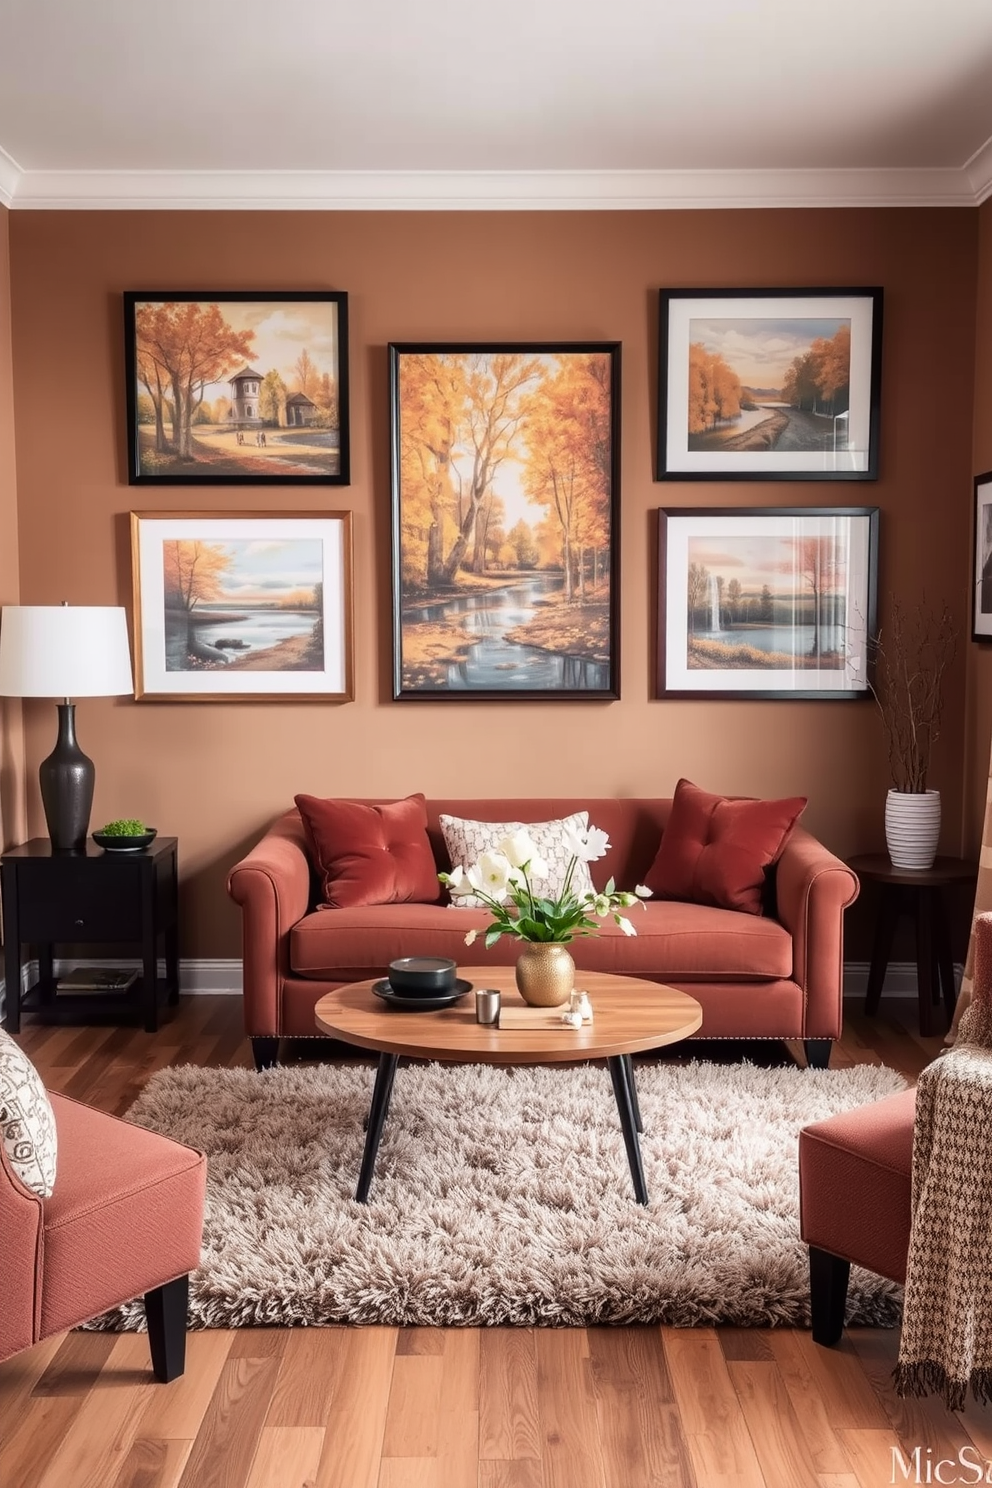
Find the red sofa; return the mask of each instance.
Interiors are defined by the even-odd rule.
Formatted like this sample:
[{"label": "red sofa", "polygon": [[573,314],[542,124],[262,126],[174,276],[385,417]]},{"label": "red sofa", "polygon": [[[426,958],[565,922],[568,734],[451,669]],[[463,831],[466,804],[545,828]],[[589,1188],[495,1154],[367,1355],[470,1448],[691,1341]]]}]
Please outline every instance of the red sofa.
[{"label": "red sofa", "polygon": [[[698,1038],[803,1039],[810,1064],[825,1066],[842,1024],[843,912],[859,893],[856,875],[806,831],[797,827],[772,873],[768,914],[755,915],[689,903],[652,900],[630,912],[638,934],[630,938],[609,922],[599,936],[573,940],[570,948],[579,969],[628,973],[680,987],[701,1002],[704,1020]],[[385,974],[389,963],[401,955],[447,955],[461,964],[512,964],[517,944],[504,938],[490,952],[463,944],[467,929],[487,923],[486,911],[450,908],[440,884],[436,903],[397,903],[353,909],[316,909],[319,894],[299,813],[294,809],[278,819],[251,852],[232,868],[227,888],[243,912],[243,989],[245,1024],[259,1069],[276,1061],[280,1037],[315,1036],[314,1005],[323,994],[343,984]],[[438,820],[440,813],[482,820],[538,822],[588,809],[590,823],[609,833],[611,850],[591,866],[595,886],[602,887],[610,876],[625,890],[644,880],[655,856],[671,807],[671,799],[428,799],[428,831],[439,870],[449,868]]]}]

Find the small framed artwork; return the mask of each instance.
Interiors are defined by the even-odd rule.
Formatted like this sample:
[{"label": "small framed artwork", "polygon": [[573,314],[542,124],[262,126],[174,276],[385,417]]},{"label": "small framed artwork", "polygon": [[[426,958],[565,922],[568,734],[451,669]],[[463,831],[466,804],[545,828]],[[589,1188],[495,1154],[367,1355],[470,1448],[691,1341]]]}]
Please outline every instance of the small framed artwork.
[{"label": "small framed artwork", "polygon": [[394,344],[390,346],[393,556],[394,692],[395,699],[613,699],[619,697],[618,560],[619,342],[520,344]]},{"label": "small framed artwork", "polygon": [[677,698],[846,699],[870,696],[870,640],[875,636],[878,508],[784,508],[662,509],[659,528],[658,695]]},{"label": "small framed artwork", "polygon": [[660,294],[659,389],[657,473],[658,480],[875,480],[878,470],[882,290],[870,288],[794,290],[664,290]]},{"label": "small framed artwork", "polygon": [[136,698],[149,700],[198,701],[292,700],[349,701],[353,696],[351,512],[245,513],[131,512]]},{"label": "small framed artwork", "polygon": [[972,606],[973,620],[972,639],[977,640],[992,640],[992,471],[978,476],[975,480],[975,510],[974,565]]},{"label": "small framed artwork", "polygon": [[124,294],[128,459],[130,484],[349,484],[349,459],[347,294],[327,291],[239,292],[134,291]]}]

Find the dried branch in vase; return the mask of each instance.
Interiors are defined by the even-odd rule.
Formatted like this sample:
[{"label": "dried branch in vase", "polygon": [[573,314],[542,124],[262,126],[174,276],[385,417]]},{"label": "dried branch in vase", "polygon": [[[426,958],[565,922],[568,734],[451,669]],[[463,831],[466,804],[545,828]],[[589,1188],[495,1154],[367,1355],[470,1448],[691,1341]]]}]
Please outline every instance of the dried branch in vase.
[{"label": "dried branch in vase", "polygon": [[945,675],[955,656],[958,631],[947,604],[937,609],[924,598],[908,609],[893,599],[890,624],[870,643],[876,671],[870,686],[880,713],[886,737],[893,789],[905,793],[925,793],[933,746],[939,736],[944,702],[943,691]]}]

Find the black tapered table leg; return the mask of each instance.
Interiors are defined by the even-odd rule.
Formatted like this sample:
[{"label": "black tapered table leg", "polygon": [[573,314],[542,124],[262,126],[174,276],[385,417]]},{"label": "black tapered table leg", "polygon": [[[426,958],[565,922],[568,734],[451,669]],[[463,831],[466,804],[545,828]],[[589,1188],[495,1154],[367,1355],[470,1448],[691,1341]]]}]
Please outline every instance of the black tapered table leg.
[{"label": "black tapered table leg", "polygon": [[643,1205],[648,1205],[648,1195],[637,1133],[638,1131],[631,1091],[624,1063],[625,1056],[612,1056],[607,1060],[619,1114],[636,1200]]},{"label": "black tapered table leg", "polygon": [[368,1121],[362,1163],[355,1197],[358,1202],[366,1203],[382,1133],[388,1111],[391,1093],[399,1056],[382,1051],[379,1057]]},{"label": "black tapered table leg", "polygon": [[883,884],[876,924],[866,992],[865,1013],[872,1016],[877,1013],[887,967],[891,954],[896,928],[900,913],[901,900],[898,888]]},{"label": "black tapered table leg", "polygon": [[636,1130],[640,1135],[644,1130],[634,1076],[634,1070],[631,1055],[624,1055],[619,1057],[623,1065],[629,1091]]}]

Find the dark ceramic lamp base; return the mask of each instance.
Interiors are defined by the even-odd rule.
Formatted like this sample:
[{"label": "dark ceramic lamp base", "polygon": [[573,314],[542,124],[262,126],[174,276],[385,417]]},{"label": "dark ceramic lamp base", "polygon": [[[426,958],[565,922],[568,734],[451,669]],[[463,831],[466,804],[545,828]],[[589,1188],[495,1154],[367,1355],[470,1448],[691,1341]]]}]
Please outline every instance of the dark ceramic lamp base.
[{"label": "dark ceramic lamp base", "polygon": [[75,706],[70,703],[58,704],[59,725],[57,742],[54,751],[40,764],[39,773],[41,793],[49,835],[54,851],[80,851],[85,847],[94,791],[95,769],[93,762],[79,749],[75,733]]}]

